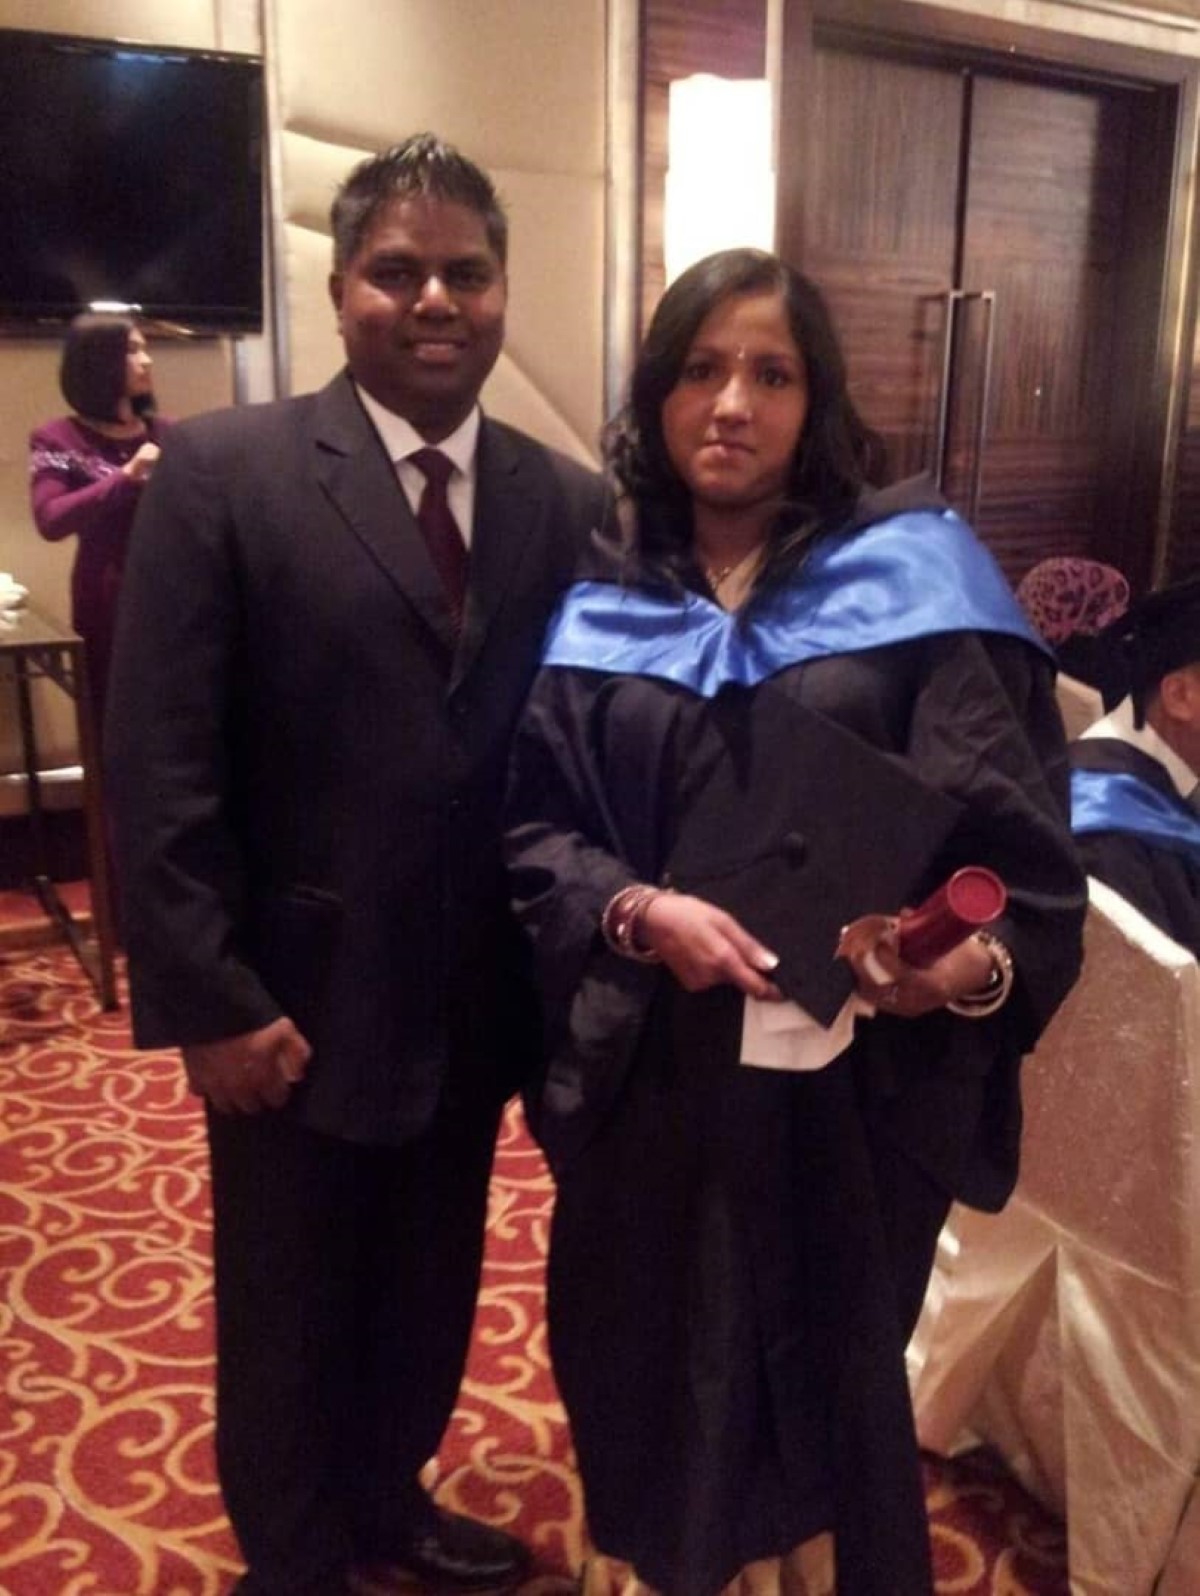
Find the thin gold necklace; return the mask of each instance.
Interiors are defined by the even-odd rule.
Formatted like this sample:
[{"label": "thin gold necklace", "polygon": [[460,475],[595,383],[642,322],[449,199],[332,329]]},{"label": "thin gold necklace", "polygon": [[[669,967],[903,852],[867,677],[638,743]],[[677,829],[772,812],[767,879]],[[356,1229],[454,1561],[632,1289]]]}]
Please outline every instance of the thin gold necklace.
[{"label": "thin gold necklace", "polygon": [[763,546],[759,544],[737,559],[723,565],[711,564],[702,560],[701,565],[706,581],[715,595],[724,583],[732,576],[751,563],[759,560],[763,551]]}]

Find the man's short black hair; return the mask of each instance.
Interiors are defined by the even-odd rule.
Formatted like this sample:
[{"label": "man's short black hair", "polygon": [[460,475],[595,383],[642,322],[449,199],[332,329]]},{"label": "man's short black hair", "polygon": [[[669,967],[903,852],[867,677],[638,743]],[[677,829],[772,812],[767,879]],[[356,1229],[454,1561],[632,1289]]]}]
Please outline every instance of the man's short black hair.
[{"label": "man's short black hair", "polygon": [[341,184],[332,204],[330,216],[334,250],[334,271],[342,271],[360,250],[379,209],[392,201],[422,195],[462,205],[480,214],[490,246],[503,266],[507,259],[508,222],[491,180],[481,168],[432,133],[421,133],[359,163]]},{"label": "man's short black hair", "polygon": [[1137,724],[1144,718],[1146,703],[1164,677],[1172,672],[1200,663],[1200,574],[1148,595],[1132,608],[1113,628],[1114,640],[1123,652]]}]

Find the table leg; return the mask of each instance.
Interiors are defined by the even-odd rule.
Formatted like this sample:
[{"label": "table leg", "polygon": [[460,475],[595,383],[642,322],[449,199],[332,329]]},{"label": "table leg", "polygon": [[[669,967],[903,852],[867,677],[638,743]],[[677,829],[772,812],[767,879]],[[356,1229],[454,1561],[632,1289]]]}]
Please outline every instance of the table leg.
[{"label": "table leg", "polygon": [[83,770],[83,800],[89,859],[90,891],[98,970],[94,979],[103,1008],[110,1010],[119,1007],[116,991],[114,950],[115,944],[112,887],[109,868],[109,854],[103,798],[103,782],[100,743],[83,648],[74,653],[76,723]]},{"label": "table leg", "polygon": [[40,780],[36,728],[30,683],[39,673],[36,655],[14,650],[13,663],[19,730],[27,789],[27,809],[34,862],[33,889],[47,915],[67,941],[106,1010],[119,1008],[115,975],[115,942],[106,832],[102,804],[99,747],[82,643],[58,646],[50,662],[43,653],[41,674],[47,675],[68,693],[75,703],[77,733],[83,773],[84,814],[87,839],[94,942],[90,942],[63,902],[51,876],[46,825]]},{"label": "table leg", "polygon": [[27,809],[33,855],[43,873],[47,867],[47,846],[39,776],[35,725],[33,713],[28,662],[22,654],[14,658],[14,678],[17,702],[18,720],[26,785]]}]

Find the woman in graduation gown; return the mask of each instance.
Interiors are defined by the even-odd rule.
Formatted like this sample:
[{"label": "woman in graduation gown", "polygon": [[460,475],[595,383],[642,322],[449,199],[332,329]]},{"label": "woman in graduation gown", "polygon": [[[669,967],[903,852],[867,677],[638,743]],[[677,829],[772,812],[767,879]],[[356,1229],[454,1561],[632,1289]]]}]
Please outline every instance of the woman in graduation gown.
[{"label": "woman in graduation gown", "polygon": [[[832,1545],[839,1596],[918,1596],[932,1589],[928,1534],[903,1359],[950,1199],[997,1210],[1015,1182],[1020,1122],[1018,1064],[1077,975],[1085,892],[1067,829],[1067,773],[1050,661],[989,556],[926,484],[868,488],[879,446],[850,406],[837,340],[817,290],[772,255],[738,249],[700,261],[666,291],[637,362],[629,403],[605,439],[617,512],[555,620],[514,752],[510,846],[515,898],[532,940],[544,997],[547,1058],[526,1105],[558,1184],[547,1284],[552,1357],[575,1437],[593,1543],[667,1596],[710,1596],[753,1562]],[[1004,917],[922,969],[901,958],[894,915],[964,865],[990,866],[1009,890]]]}]

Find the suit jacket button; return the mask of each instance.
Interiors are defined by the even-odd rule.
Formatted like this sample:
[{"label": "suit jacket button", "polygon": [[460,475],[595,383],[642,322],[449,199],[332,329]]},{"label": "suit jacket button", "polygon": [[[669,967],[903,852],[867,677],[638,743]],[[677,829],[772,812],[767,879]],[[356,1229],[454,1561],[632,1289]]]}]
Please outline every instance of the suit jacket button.
[{"label": "suit jacket button", "polygon": [[808,853],[808,844],[806,839],[800,832],[792,831],[785,834],[781,842],[781,851],[786,861],[793,866],[799,866],[805,863]]}]

